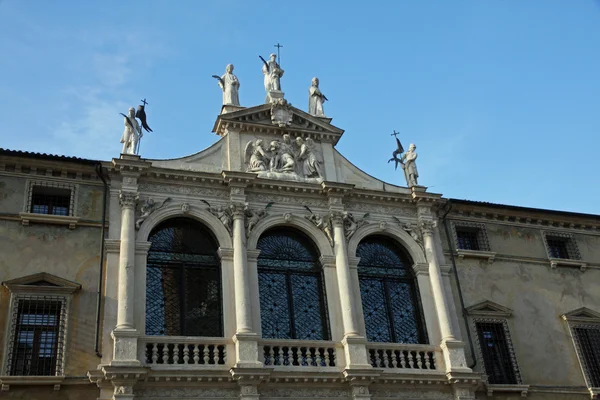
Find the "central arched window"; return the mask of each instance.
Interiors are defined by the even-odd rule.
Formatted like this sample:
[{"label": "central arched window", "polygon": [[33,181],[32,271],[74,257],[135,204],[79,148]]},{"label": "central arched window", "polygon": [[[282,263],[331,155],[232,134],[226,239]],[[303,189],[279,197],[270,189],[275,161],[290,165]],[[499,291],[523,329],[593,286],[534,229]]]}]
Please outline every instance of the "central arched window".
[{"label": "central arched window", "polygon": [[416,281],[412,271],[412,262],[402,247],[393,240],[385,236],[371,236],[362,240],[357,248],[357,255],[360,259],[358,266],[358,273],[367,339],[372,342],[409,343],[427,343],[424,325],[422,321]]},{"label": "central arched window", "polygon": [[310,239],[300,232],[286,228],[278,228],[267,231],[260,238],[256,247],[261,251],[258,258],[258,270],[260,301],[262,336],[268,338],[313,340],[329,340],[329,330],[322,268],[319,261],[319,255]]},{"label": "central arched window", "polygon": [[188,336],[203,336],[216,337],[223,336],[221,282],[221,270],[217,243],[210,231],[202,224],[194,220],[186,218],[176,218],[165,221],[153,230],[148,239],[152,244],[147,257],[146,314],[146,335]]}]

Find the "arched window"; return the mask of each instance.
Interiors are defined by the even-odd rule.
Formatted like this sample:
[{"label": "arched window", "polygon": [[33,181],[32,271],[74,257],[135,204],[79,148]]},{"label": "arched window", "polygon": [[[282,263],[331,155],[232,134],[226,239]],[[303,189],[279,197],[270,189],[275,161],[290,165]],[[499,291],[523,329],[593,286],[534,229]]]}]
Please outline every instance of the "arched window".
[{"label": "arched window", "polygon": [[146,335],[188,336],[201,336],[218,337],[223,336],[221,281],[221,270],[217,243],[210,231],[202,224],[194,220],[186,218],[176,218],[165,221],[152,231],[148,240],[152,243],[147,260],[146,313]]},{"label": "arched window", "polygon": [[319,262],[319,255],[310,239],[303,234],[294,230],[275,228],[263,234],[256,245],[261,251],[258,258],[258,272],[260,299],[262,336],[266,338],[317,340],[329,340],[329,330],[322,268]]},{"label": "arched window", "polygon": [[372,342],[411,343],[427,343],[424,325],[422,320],[416,280],[412,272],[412,262],[404,250],[393,240],[384,236],[371,236],[362,240],[357,248],[357,256],[361,258],[358,267],[358,272],[362,303],[366,328],[367,339]]}]

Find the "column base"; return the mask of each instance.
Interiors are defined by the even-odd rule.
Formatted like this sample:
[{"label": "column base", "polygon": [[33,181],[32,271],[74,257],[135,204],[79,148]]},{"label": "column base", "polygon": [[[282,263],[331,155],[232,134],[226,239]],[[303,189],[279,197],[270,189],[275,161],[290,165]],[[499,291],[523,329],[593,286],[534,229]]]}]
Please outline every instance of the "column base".
[{"label": "column base", "polygon": [[232,337],[235,345],[235,353],[236,359],[235,368],[262,368],[263,366],[262,358],[262,354],[260,354],[258,342],[259,336],[255,333],[237,333]]},{"label": "column base", "polygon": [[347,365],[346,370],[352,370],[356,369],[361,370],[371,370],[372,368],[366,346],[367,341],[365,337],[356,335],[358,336],[345,336],[341,342],[344,347],[344,351]]},{"label": "column base", "polygon": [[468,374],[473,372],[467,365],[464,349],[464,344],[462,341],[454,340],[443,340],[441,346],[447,374],[464,373]]},{"label": "column base", "polygon": [[138,367],[142,364],[138,358],[138,338],[140,335],[136,329],[116,329],[111,332],[111,336],[113,339],[113,360],[109,361],[111,366]]}]

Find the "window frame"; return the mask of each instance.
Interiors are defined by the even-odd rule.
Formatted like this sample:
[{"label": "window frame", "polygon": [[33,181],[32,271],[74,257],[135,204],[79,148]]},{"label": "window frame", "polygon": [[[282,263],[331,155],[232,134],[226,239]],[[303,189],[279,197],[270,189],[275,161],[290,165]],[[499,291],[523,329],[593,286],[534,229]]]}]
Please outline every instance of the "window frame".
[{"label": "window frame", "polygon": [[[580,308],[564,314],[560,316],[567,324],[579,363],[587,388],[590,390],[591,394],[595,396],[600,394],[600,387],[593,386],[586,363],[580,348],[580,339],[575,332],[575,328],[583,328],[600,330],[600,313],[594,311],[585,307]],[[600,364],[597,368],[600,369]]]},{"label": "window frame", "polygon": [[[80,284],[44,272],[7,281],[3,283],[10,293],[8,321],[6,328],[6,340],[4,346],[4,356],[0,370],[1,376],[7,376],[17,381],[21,378],[25,380],[41,377],[45,378],[58,377],[64,377],[67,358],[68,335],[71,303],[74,293],[82,288]],[[48,298],[52,301],[58,301],[62,304],[59,313],[61,317],[58,328],[58,332],[61,337],[57,337],[57,344],[62,344],[61,348],[56,348],[56,364],[53,375],[12,375],[12,358],[17,332],[17,319],[12,317],[19,315],[18,310],[20,301],[27,301],[36,300],[35,298],[43,299]]]},{"label": "window frame", "polygon": [[[487,233],[486,225],[487,224],[467,221],[451,221],[452,231],[452,237],[455,249],[459,259],[462,260],[465,258],[477,258],[486,259],[490,264],[494,262],[496,254],[496,252],[491,251],[489,240]],[[458,232],[462,229],[476,232],[476,236],[479,249],[475,250],[469,249],[463,249],[459,247],[459,237]]]},{"label": "window frame", "polygon": [[[582,259],[581,254],[578,248],[577,243],[574,238],[573,234],[567,232],[551,231],[543,231],[542,234],[544,244],[551,268],[554,269],[559,266],[570,267],[579,267],[581,271],[585,271],[587,264]],[[560,258],[554,257],[548,240],[556,239],[564,241],[566,244],[566,250],[569,258]]]},{"label": "window frame", "polygon": [[[471,321],[469,328],[472,332],[475,340],[477,351],[475,356],[483,372],[488,395],[491,396],[494,391],[499,392],[519,392],[525,398],[529,389],[529,385],[523,384],[522,378],[510,332],[508,320],[512,315],[512,310],[491,301],[485,300],[466,309]],[[477,328],[477,323],[496,323],[502,325],[507,350],[511,363],[516,381],[514,384],[493,384],[489,383],[484,361],[483,350],[481,345]]]},{"label": "window frame", "polygon": [[[19,213],[22,225],[27,226],[32,222],[66,225],[71,229],[75,228],[79,220],[76,214],[78,207],[78,195],[79,185],[74,183],[57,180],[46,179],[42,180],[38,179],[28,179],[26,182],[23,205],[22,212]],[[34,189],[38,187],[61,189],[70,191],[70,195],[68,211],[68,215],[60,215],[32,212]]]}]

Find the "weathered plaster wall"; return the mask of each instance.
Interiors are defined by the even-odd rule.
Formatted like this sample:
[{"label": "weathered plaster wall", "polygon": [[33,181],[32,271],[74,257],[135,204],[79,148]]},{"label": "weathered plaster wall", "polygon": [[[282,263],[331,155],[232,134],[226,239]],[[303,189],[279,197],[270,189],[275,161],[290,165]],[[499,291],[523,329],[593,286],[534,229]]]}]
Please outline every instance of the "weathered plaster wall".
[{"label": "weathered plaster wall", "polygon": [[[598,311],[600,303],[600,269],[589,269],[583,272],[577,268],[563,267],[551,270],[544,244],[541,229],[490,223],[486,225],[491,251],[497,252],[497,258],[491,265],[485,260],[469,258],[462,260],[456,259],[465,306],[471,306],[485,300],[490,300],[513,310],[513,315],[507,319],[518,362],[524,384],[556,386],[586,386],[567,324],[559,317],[564,313],[584,306]],[[600,236],[577,234],[575,236],[585,262],[597,262],[600,248]],[[458,300],[458,292],[453,278],[454,298]],[[542,397],[538,392],[535,398],[568,398],[564,397]],[[502,256],[516,256],[514,261]],[[465,327],[461,320],[461,328],[464,332]],[[448,242],[444,239],[446,252]],[[481,364],[476,368],[481,372]]]},{"label": "weathered plaster wall", "polygon": [[63,385],[60,390],[55,391],[52,386],[32,386],[27,388],[21,387],[11,387],[9,391],[3,392],[0,397],[7,399],[49,400],[47,399],[58,400],[89,400],[98,398],[99,390],[94,384],[90,383],[89,384],[71,385]]},{"label": "weathered plaster wall", "polygon": [[[99,268],[100,240],[100,229],[92,227],[78,227],[71,231],[67,227],[41,224],[33,224],[29,226],[23,226],[17,221],[0,220],[0,281],[5,281],[41,272],[46,272],[82,284],[82,289],[74,294],[70,309],[66,371],[66,375],[84,375],[87,370],[96,368],[98,360],[93,351],[94,347],[96,296]],[[0,326],[5,327],[8,323],[8,309],[9,291],[3,287],[0,293]],[[0,328],[0,343],[4,343],[6,331]]]},{"label": "weathered plaster wall", "polygon": [[23,207],[25,186],[25,179],[16,177],[0,176],[0,212],[3,214],[16,214],[23,211]]}]

